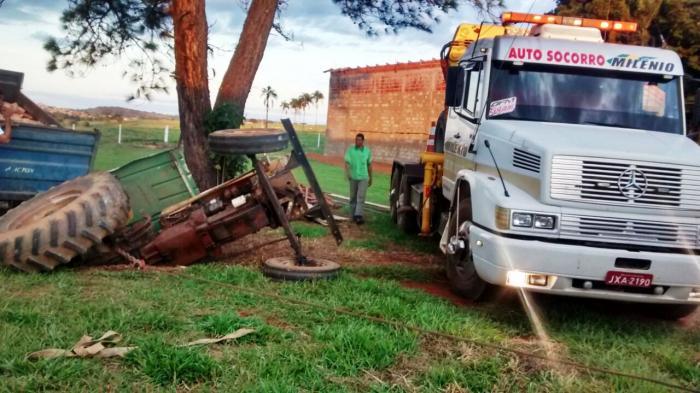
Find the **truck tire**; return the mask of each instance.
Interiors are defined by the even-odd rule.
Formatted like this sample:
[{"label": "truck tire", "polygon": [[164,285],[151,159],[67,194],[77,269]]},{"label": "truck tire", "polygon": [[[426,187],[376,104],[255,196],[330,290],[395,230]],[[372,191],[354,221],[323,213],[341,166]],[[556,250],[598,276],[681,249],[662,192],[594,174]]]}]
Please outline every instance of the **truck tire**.
[{"label": "truck tire", "polygon": [[391,178],[391,183],[389,199],[390,209],[390,216],[393,223],[397,223],[397,213],[399,206],[399,189],[401,178],[401,169],[397,168],[393,170]]},{"label": "truck tire", "polygon": [[77,256],[84,255],[94,246],[100,244],[105,237],[113,233],[128,222],[130,212],[128,198],[117,179],[109,173],[94,173],[63,183],[48,190],[23,203],[0,218],[0,263],[26,272],[49,271],[63,264],[67,264]]},{"label": "truck tire", "polygon": [[397,208],[397,222],[396,220],[397,227],[407,234],[414,234],[418,231],[417,212],[410,206],[410,186],[408,183],[408,176],[402,173],[399,189]]},{"label": "truck tire", "polygon": [[292,281],[301,281],[336,278],[339,274],[341,269],[340,265],[330,260],[314,258],[308,258],[309,264],[305,265],[297,265],[294,257],[279,257],[269,259],[264,262],[262,267],[262,271],[264,275],[275,280]]},{"label": "truck tire", "polygon": [[[461,296],[474,301],[484,300],[492,293],[494,288],[488,283],[479,277],[474,265],[473,256],[469,247],[468,237],[464,239],[466,248],[453,254],[448,253],[446,260],[446,274],[452,291]],[[459,212],[460,226],[464,221],[471,220],[472,213],[470,204],[467,202],[458,207]],[[457,215],[453,214],[448,223],[448,240],[455,236]]]},{"label": "truck tire", "polygon": [[444,144],[446,129],[447,111],[443,110],[438,117],[436,122],[435,137],[435,151],[438,153],[444,153]]},{"label": "truck tire", "polygon": [[269,153],[284,150],[288,145],[288,136],[285,131],[270,129],[232,129],[212,132],[208,137],[209,147],[212,152],[222,155],[247,155],[263,153]]}]

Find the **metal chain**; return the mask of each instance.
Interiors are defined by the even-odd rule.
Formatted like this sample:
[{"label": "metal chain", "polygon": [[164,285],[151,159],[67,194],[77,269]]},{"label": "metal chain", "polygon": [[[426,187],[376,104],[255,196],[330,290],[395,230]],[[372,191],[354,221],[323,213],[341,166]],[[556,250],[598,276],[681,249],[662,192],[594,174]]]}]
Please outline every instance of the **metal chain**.
[{"label": "metal chain", "polygon": [[114,247],[114,251],[130,263],[134,267],[140,270],[146,270],[146,264],[144,260],[137,258],[122,248],[120,247]]}]

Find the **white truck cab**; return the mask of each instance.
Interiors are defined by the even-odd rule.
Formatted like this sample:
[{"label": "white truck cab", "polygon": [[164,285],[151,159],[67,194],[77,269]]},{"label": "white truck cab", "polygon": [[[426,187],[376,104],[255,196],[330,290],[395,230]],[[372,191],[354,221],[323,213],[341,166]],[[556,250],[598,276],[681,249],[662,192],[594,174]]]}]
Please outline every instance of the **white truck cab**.
[{"label": "white truck cab", "polygon": [[[395,162],[402,180],[392,182],[392,210],[401,220],[411,207],[420,215],[431,199],[433,231],[441,235],[441,248],[447,255],[447,273],[454,291],[474,299],[482,297],[490,286],[513,286],[532,291],[563,295],[662,304],[666,315],[675,318],[692,313],[700,301],[700,148],[685,135],[681,61],[676,53],[665,49],[604,43],[599,28],[582,26],[605,22],[611,25],[624,22],[583,20],[572,25],[537,24],[525,35],[502,34],[476,40],[466,48],[447,78],[446,108],[437,130],[437,147],[445,154],[437,163],[440,188],[431,195],[409,196],[426,188],[402,187],[403,183],[421,183],[415,167]],[[431,158],[422,159],[421,169]]]}]

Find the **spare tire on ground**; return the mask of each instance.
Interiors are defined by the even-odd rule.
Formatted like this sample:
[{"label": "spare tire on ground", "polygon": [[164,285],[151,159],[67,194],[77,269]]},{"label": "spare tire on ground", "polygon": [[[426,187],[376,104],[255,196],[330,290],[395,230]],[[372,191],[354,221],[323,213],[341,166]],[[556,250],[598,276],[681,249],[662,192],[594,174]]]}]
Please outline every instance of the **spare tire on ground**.
[{"label": "spare tire on ground", "polygon": [[314,258],[307,258],[307,263],[303,265],[298,265],[294,257],[279,257],[269,259],[264,262],[262,267],[262,271],[265,276],[278,280],[293,281],[301,281],[321,279],[333,279],[339,275],[341,268],[339,264],[330,260]]},{"label": "spare tire on ground", "polygon": [[215,131],[208,136],[209,147],[212,152],[223,155],[230,155],[237,154],[246,155],[262,153],[269,153],[284,150],[288,144],[288,135],[284,131],[273,129],[232,129],[226,130]]},{"label": "spare tire on ground", "polygon": [[117,179],[109,173],[94,173],[63,183],[48,190],[23,203],[0,218],[0,264],[8,265],[23,271],[50,271],[60,265],[69,263],[77,256],[86,254],[92,247],[101,243],[104,238],[123,226],[128,222],[130,212],[128,198]]}]

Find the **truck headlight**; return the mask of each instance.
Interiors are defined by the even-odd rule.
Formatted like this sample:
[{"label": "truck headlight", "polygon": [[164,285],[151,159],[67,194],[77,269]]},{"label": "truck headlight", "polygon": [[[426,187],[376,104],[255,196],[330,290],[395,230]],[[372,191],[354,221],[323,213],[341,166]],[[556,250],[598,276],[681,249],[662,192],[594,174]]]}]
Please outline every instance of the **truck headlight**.
[{"label": "truck headlight", "polygon": [[511,218],[511,228],[516,229],[522,228],[523,229],[530,228],[536,230],[552,230],[556,229],[557,216],[553,215],[535,213],[531,212],[513,211]]},{"label": "truck headlight", "polygon": [[514,212],[512,216],[512,225],[515,227],[524,227],[529,228],[533,226],[533,215],[529,213]]},{"label": "truck headlight", "polygon": [[544,215],[535,215],[534,218],[534,227],[538,229],[548,229],[550,230],[555,228],[555,218],[554,216]]}]

